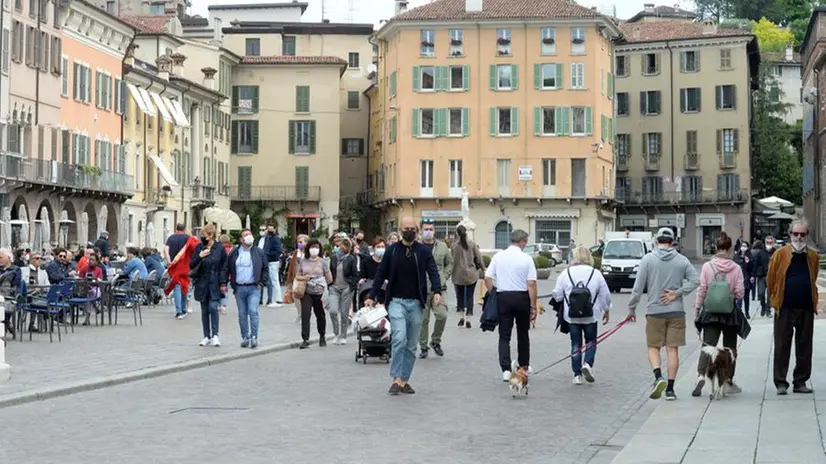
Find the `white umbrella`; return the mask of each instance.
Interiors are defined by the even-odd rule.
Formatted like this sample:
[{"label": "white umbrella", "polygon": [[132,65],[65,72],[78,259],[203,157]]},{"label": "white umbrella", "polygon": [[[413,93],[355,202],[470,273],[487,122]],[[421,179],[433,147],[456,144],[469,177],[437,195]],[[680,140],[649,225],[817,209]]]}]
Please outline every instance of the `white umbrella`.
[{"label": "white umbrella", "polygon": [[791,207],[795,205],[791,202],[776,196],[771,196],[766,198],[758,200],[758,204],[759,203],[764,206],[769,208],[778,209],[782,207]]},{"label": "white umbrella", "polygon": [[42,207],[40,213],[40,218],[42,222],[42,248],[49,252],[51,251],[51,224],[49,218],[48,211],[46,207]]},{"label": "white umbrella", "polygon": [[100,237],[103,232],[107,230],[108,210],[107,206],[103,205],[100,210],[98,214],[97,221],[97,226],[96,237]]},{"label": "white umbrella", "polygon": [[11,211],[9,207],[3,207],[2,210],[2,235],[0,238],[0,244],[4,247],[10,247],[11,245],[12,228],[11,219]]},{"label": "white umbrella", "polygon": [[85,248],[89,240],[88,233],[89,235],[89,222],[88,213],[84,211],[81,215],[80,223],[78,226],[78,244]]},{"label": "white umbrella", "polygon": [[153,222],[147,222],[145,230],[146,237],[145,242],[145,246],[150,247],[154,247],[155,243],[155,231]]},{"label": "white umbrella", "polygon": [[787,213],[781,212],[779,212],[767,217],[767,219],[774,220],[779,220],[792,221],[796,219],[796,217]]},{"label": "white umbrella", "polygon": [[251,219],[249,214],[247,214],[245,220],[245,228],[250,229],[251,229]]},{"label": "white umbrella", "polygon": [[26,207],[20,204],[19,211],[19,219],[25,222],[21,226],[21,234],[20,238],[22,243],[29,243],[31,239],[30,232],[30,223]]}]

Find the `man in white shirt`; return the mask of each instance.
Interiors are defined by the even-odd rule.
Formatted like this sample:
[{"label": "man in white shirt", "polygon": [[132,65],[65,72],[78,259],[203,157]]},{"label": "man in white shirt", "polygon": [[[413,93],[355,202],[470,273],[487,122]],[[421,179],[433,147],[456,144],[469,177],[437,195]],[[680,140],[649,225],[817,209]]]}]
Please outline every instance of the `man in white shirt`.
[{"label": "man in white shirt", "polygon": [[503,381],[509,381],[511,374],[511,363],[510,342],[514,324],[516,324],[517,334],[518,364],[527,374],[529,369],[530,353],[530,341],[529,336],[530,322],[536,313],[537,303],[537,273],[533,259],[523,251],[528,241],[528,235],[525,231],[518,229],[512,232],[510,236],[511,247],[494,255],[485,274],[485,283],[488,291],[496,290],[497,295],[499,318],[499,361],[503,374]]}]

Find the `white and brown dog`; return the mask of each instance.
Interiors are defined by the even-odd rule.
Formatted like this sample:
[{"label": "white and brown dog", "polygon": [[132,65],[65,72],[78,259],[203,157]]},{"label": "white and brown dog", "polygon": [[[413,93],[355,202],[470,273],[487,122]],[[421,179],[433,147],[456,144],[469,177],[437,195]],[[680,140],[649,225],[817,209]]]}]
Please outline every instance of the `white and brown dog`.
[{"label": "white and brown dog", "polygon": [[513,360],[511,367],[511,375],[508,382],[513,398],[521,397],[521,395],[528,396],[528,378],[527,369],[520,368],[517,361]]},{"label": "white and brown dog", "polygon": [[704,346],[701,351],[710,358],[705,371],[703,374],[711,385],[712,392],[710,398],[714,400],[719,400],[726,396],[731,388],[735,361],[736,357],[733,351],[729,348],[719,348],[716,346]]}]

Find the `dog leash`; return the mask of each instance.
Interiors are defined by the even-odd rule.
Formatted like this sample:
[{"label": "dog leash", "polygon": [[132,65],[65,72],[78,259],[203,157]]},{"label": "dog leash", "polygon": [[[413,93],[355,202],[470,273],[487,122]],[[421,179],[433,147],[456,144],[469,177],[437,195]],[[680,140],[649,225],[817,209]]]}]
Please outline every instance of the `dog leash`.
[{"label": "dog leash", "polygon": [[631,321],[631,317],[629,316],[609,330],[601,334],[592,342],[587,343],[579,349],[564,357],[534,372],[532,375],[535,376],[583,352],[592,346],[595,346],[613,335],[625,325]]}]

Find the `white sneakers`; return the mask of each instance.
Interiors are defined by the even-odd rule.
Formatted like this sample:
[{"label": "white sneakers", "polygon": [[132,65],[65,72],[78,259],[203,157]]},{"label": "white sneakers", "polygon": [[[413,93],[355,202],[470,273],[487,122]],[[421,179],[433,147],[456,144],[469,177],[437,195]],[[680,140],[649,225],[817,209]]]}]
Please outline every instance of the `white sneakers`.
[{"label": "white sneakers", "polygon": [[509,382],[510,378],[511,380],[512,373],[509,371],[504,371],[502,374],[502,378],[503,382]]},{"label": "white sneakers", "polygon": [[573,380],[573,384],[576,385],[582,385],[582,376],[574,376]]},{"label": "white sneakers", "polygon": [[206,337],[202,339],[202,340],[199,344],[199,346],[203,346],[201,347],[207,346],[211,344],[211,339],[207,337]]},{"label": "white sneakers", "polygon": [[590,383],[594,383],[595,379],[593,375],[592,368],[588,363],[584,363],[582,366],[582,375],[587,382]]},{"label": "white sneakers", "polygon": [[215,347],[220,347],[221,345],[218,336],[213,336],[211,339],[208,337],[203,338],[199,345],[200,346],[202,347],[211,345]]},{"label": "white sneakers", "polygon": [[266,305],[269,308],[279,308],[283,305],[276,302],[273,302]]},{"label": "white sneakers", "polygon": [[212,339],[212,345],[215,347],[220,347],[221,345],[220,341],[217,335],[214,335]]},{"label": "white sneakers", "polygon": [[338,337],[340,336],[335,336],[333,342],[333,344],[338,345],[346,345],[347,343],[346,338]]}]

